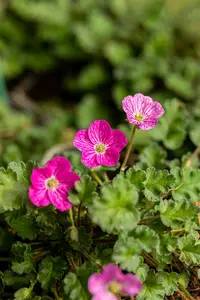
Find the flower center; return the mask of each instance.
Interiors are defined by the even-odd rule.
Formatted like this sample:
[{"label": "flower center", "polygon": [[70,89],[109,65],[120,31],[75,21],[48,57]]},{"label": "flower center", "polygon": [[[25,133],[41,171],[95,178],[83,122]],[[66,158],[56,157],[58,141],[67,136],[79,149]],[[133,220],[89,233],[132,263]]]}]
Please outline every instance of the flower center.
[{"label": "flower center", "polygon": [[135,117],[134,117],[136,121],[141,122],[143,121],[143,114],[139,112],[138,111],[135,115]]},{"label": "flower center", "polygon": [[96,145],[95,146],[95,150],[97,153],[98,154],[104,154],[106,150],[106,146],[104,144],[100,143]]},{"label": "flower center", "polygon": [[46,187],[49,189],[57,189],[59,184],[58,180],[54,177],[52,177],[46,180]]},{"label": "flower center", "polygon": [[115,281],[112,281],[109,285],[109,291],[113,293],[114,294],[118,294],[121,290],[122,286],[119,282]]}]

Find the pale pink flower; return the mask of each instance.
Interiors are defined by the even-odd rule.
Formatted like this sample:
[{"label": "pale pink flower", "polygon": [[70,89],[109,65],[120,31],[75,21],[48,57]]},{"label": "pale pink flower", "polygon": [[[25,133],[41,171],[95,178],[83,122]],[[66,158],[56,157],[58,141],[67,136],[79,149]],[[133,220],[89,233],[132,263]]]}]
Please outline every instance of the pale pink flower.
[{"label": "pale pink flower", "polygon": [[126,274],[122,273],[119,267],[113,264],[109,264],[102,269],[104,270],[100,273],[95,273],[90,276],[88,283],[88,289],[92,295],[92,300],[118,300],[117,294],[123,294],[129,296],[134,296],[138,294],[141,290],[142,286],[141,282],[137,276],[130,273]]},{"label": "pale pink flower", "polygon": [[81,160],[83,164],[90,168],[96,167],[102,165],[108,166],[112,166],[116,165],[119,159],[119,154],[122,149],[126,146],[127,140],[125,134],[119,130],[113,130],[108,123],[104,120],[96,120],[90,125],[88,130],[81,130],[77,132],[74,141],[74,146],[79,149],[82,153],[82,158]]},{"label": "pale pink flower", "polygon": [[158,118],[162,116],[165,112],[162,106],[159,102],[153,101],[151,98],[140,93],[139,93],[132,96],[128,96],[123,99],[122,103],[123,109],[126,113],[128,121],[133,124],[137,125],[140,129],[145,130],[149,130],[156,126],[158,123]]},{"label": "pale pink flower", "polygon": [[32,186],[29,189],[29,197],[32,202],[35,206],[47,206],[50,204],[54,205],[58,210],[63,211],[70,209],[72,205],[68,200],[68,193],[70,189],[74,187],[74,183],[81,178],[75,173],[71,171],[71,165],[68,159],[58,156],[51,160],[51,161],[47,162],[44,168],[34,168],[32,172],[31,179]]}]

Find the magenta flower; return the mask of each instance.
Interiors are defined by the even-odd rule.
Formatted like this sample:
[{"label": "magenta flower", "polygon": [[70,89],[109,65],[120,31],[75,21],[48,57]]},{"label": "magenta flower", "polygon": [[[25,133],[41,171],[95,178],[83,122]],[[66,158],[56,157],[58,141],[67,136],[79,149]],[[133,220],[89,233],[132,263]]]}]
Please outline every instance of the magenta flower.
[{"label": "magenta flower", "polygon": [[123,294],[129,296],[135,296],[141,291],[142,285],[141,281],[139,280],[137,276],[129,273],[127,274],[123,274],[118,266],[113,264],[109,264],[102,269],[104,270],[100,273],[95,273],[90,276],[88,283],[88,289],[93,296],[91,300],[117,300],[117,294]]},{"label": "magenta flower", "polygon": [[32,172],[31,179],[32,186],[29,189],[29,197],[32,202],[35,206],[47,206],[52,203],[58,210],[63,211],[70,209],[72,205],[68,200],[68,193],[70,189],[74,187],[74,183],[81,178],[75,173],[71,171],[71,165],[68,159],[58,156],[51,160],[52,161],[47,162],[44,168],[34,168]]},{"label": "magenta flower", "polygon": [[128,121],[133,124],[137,125],[140,129],[145,130],[149,130],[156,126],[158,123],[158,118],[162,116],[165,112],[162,106],[159,102],[154,101],[149,97],[139,93],[132,96],[128,96],[123,99],[122,103],[123,109],[126,113]]},{"label": "magenta flower", "polygon": [[82,153],[82,158],[81,160],[83,164],[90,168],[96,167],[102,165],[108,166],[112,166],[116,165],[119,159],[119,155],[120,151],[124,148],[127,143],[127,140],[125,134],[119,130],[113,130],[107,122],[103,120],[96,120],[90,125],[88,130],[81,130],[77,132],[74,141],[74,146],[79,149]]}]

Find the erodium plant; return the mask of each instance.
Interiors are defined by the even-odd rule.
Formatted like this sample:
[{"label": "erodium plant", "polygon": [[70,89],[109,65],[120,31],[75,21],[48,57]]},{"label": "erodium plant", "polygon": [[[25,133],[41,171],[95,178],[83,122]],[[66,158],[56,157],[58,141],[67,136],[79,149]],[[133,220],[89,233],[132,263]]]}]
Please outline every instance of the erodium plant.
[{"label": "erodium plant", "polygon": [[[175,107],[175,101],[167,106],[166,114],[161,104],[142,94],[124,97],[122,105],[130,125],[130,141],[120,129],[114,129],[104,120],[96,120],[86,129],[77,132],[74,139],[74,145],[78,150],[53,157],[42,167],[35,162],[22,163],[10,162],[6,169],[0,168],[0,221],[2,226],[0,230],[0,299],[33,300],[126,300],[198,299],[199,271],[200,260],[199,215],[200,171],[196,163],[199,147],[191,154],[187,154],[181,159],[167,159],[167,151],[159,144],[150,144],[140,153],[134,150],[134,141],[138,134],[142,135],[147,130],[158,130],[153,133],[168,149],[175,149],[172,137],[167,132],[169,126],[173,126],[176,133],[176,123],[172,125],[168,110],[168,106]],[[179,127],[179,137],[182,131]],[[177,123],[180,124],[180,116]]]}]

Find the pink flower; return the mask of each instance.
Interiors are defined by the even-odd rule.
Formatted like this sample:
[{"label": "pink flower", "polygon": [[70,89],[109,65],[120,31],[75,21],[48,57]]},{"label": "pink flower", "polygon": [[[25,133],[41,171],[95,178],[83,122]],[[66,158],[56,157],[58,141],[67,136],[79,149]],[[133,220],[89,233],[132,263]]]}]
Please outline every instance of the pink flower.
[{"label": "pink flower", "polygon": [[102,273],[95,273],[90,276],[88,283],[88,289],[93,296],[91,300],[116,300],[119,298],[115,295],[121,293],[128,296],[135,296],[141,291],[142,285],[141,281],[139,280],[137,276],[129,273],[127,274],[123,274],[118,266],[113,264],[109,264],[103,268]]},{"label": "pink flower", "polygon": [[58,210],[63,211],[70,209],[72,205],[68,200],[68,193],[70,189],[74,187],[74,182],[80,180],[80,177],[75,173],[71,171],[71,165],[68,159],[58,156],[51,160],[52,161],[47,162],[44,168],[34,168],[32,172],[31,179],[32,186],[29,189],[29,197],[32,202],[35,206],[47,206],[52,203]]},{"label": "pink flower", "polygon": [[123,108],[123,109],[126,113],[129,122],[138,126],[140,129],[145,130],[149,130],[156,126],[158,123],[158,118],[162,116],[165,112],[162,106],[159,102],[154,101],[149,97],[139,93],[132,96],[128,96],[124,98],[122,102]]},{"label": "pink flower", "polygon": [[82,158],[81,160],[83,164],[90,168],[96,167],[102,165],[108,166],[112,166],[116,165],[119,159],[119,155],[120,151],[124,148],[127,143],[127,140],[125,134],[119,130],[113,130],[107,122],[103,120],[95,120],[90,126],[88,130],[81,130],[77,132],[74,141],[74,146],[79,149],[82,153]]}]

